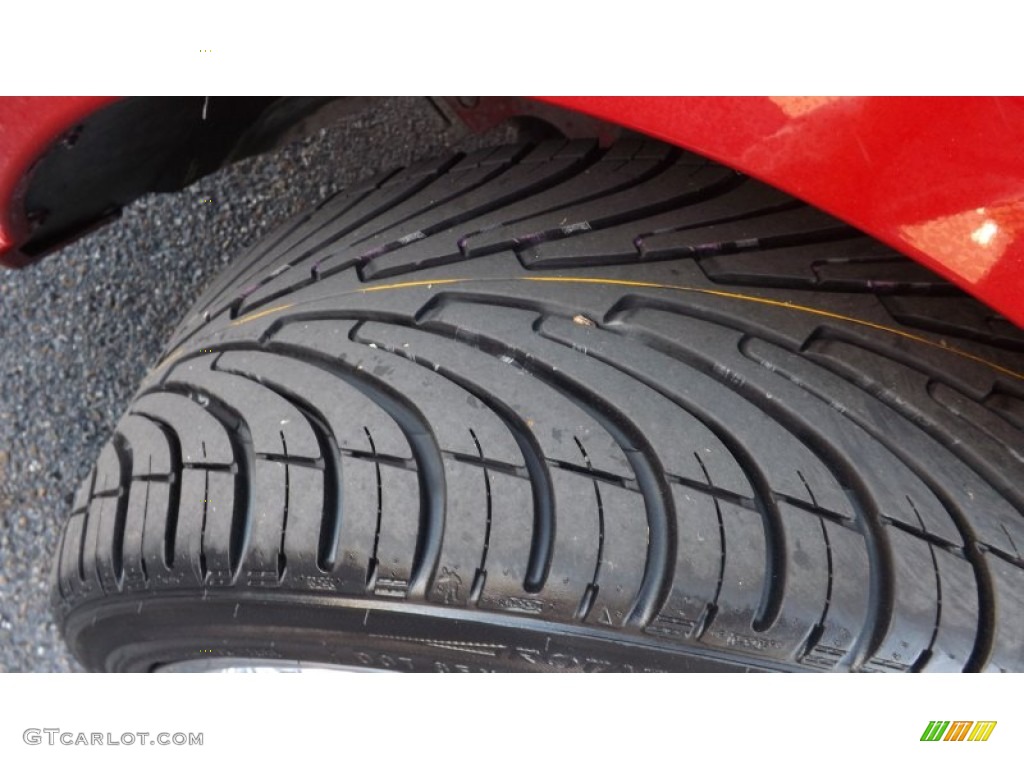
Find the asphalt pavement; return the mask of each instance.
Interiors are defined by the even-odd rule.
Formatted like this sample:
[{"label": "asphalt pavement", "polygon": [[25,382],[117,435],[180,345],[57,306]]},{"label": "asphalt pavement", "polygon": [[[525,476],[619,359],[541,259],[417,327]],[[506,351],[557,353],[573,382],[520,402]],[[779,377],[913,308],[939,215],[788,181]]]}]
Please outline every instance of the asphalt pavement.
[{"label": "asphalt pavement", "polygon": [[125,209],[120,219],[22,271],[0,271],[0,671],[76,671],[81,669],[65,648],[49,612],[50,562],[76,486],[89,470],[146,371],[154,363],[174,327],[209,282],[241,250],[293,214],[314,205],[333,192],[378,171],[458,149],[467,150],[508,140],[510,131],[468,137],[462,128],[446,124],[424,99],[389,98],[333,127],[316,131],[275,152],[242,162],[201,180],[179,193],[147,196]]}]

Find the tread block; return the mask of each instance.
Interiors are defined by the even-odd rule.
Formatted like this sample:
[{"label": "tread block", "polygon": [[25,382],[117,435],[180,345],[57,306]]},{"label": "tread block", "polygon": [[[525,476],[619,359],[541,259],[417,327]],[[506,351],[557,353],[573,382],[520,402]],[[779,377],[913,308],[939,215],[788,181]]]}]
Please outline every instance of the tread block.
[{"label": "tread block", "polygon": [[987,554],[984,559],[992,575],[994,598],[994,633],[991,656],[988,662],[987,671],[1018,672],[1024,659],[1024,569],[1009,563],[1004,560]]},{"label": "tread block", "polygon": [[535,534],[534,502],[531,483],[528,479],[488,470],[487,474],[490,487],[491,523],[491,532],[485,565],[486,573],[479,602],[480,607],[504,608],[502,601],[513,598],[517,600],[531,600],[535,597],[525,592],[524,587],[530,555],[532,538]]},{"label": "tread block", "polygon": [[556,522],[550,569],[544,586],[543,595],[546,603],[543,615],[570,618],[578,614],[584,594],[595,573],[600,532],[598,501],[592,480],[576,473],[552,467],[550,474],[554,494]]},{"label": "tread block", "polygon": [[923,296],[884,296],[880,301],[892,317],[904,326],[923,330],[951,337],[976,341],[1024,354],[1024,332],[980,303],[966,296],[956,296],[939,301]]},{"label": "tread block", "polygon": [[156,392],[141,395],[131,406],[131,413],[143,415],[155,420],[170,429],[180,445],[181,461],[187,464],[204,463],[230,465],[236,460],[224,425],[197,403],[182,395],[168,392]]},{"label": "tread block", "polygon": [[[866,239],[857,239],[846,243],[842,242],[834,244],[827,259],[815,261],[812,267],[818,287],[828,290],[863,291],[884,295],[907,293],[919,291],[934,295],[941,294],[956,295],[957,289],[923,266],[908,260],[877,241]],[[844,259],[844,248],[847,244],[850,257]],[[815,246],[801,246],[802,249],[811,249]],[[801,254],[806,262],[808,256]]]},{"label": "tread block", "polygon": [[984,404],[1018,429],[1024,430],[1024,396],[1017,397],[1005,392],[996,392],[985,399]]},{"label": "tread block", "polygon": [[100,545],[100,538],[106,527],[103,518],[103,510],[112,503],[111,497],[94,497],[90,503],[84,522],[84,528],[81,553],[81,571],[83,582],[83,591],[99,594],[106,594],[105,584],[110,580],[100,576],[100,563],[98,553]]},{"label": "tread block", "polygon": [[67,522],[61,543],[59,566],[60,587],[65,600],[73,601],[77,598],[84,598],[86,594],[86,583],[80,571],[82,564],[82,542],[85,531],[86,514],[82,512],[73,514]]},{"label": "tread block", "polygon": [[688,639],[697,637],[704,628],[706,620],[714,613],[724,566],[722,528],[715,499],[705,494],[678,486],[673,486],[672,491],[676,516],[676,548],[675,577],[668,597],[662,610],[645,629],[646,633],[669,638]]},{"label": "tread block", "polygon": [[[933,400],[953,415],[965,421],[972,429],[983,433],[1001,448],[1024,472],[1024,434],[994,412],[941,382],[930,381],[926,385],[929,394]],[[941,414],[935,419],[941,423]]]},{"label": "tread block", "polygon": [[121,487],[122,480],[127,481],[128,478],[122,478],[122,470],[121,463],[113,442],[108,442],[101,451],[96,467],[96,478],[92,493],[96,495],[110,493],[116,493]]},{"label": "tread block", "polygon": [[780,244],[789,244],[802,238],[819,240],[826,234],[853,234],[852,229],[825,213],[809,207],[801,207],[796,209],[706,226],[640,236],[637,246],[642,254],[648,258],[669,254],[710,254],[728,250],[738,250]]},{"label": "tread block", "polygon": [[720,284],[857,292],[880,294],[913,292],[954,293],[955,289],[932,272],[898,254],[880,242],[862,237],[831,243],[826,253],[819,243],[778,247],[767,253],[762,251],[740,251],[704,256],[699,259],[700,266],[709,279]]},{"label": "tread block", "polygon": [[552,242],[564,242],[561,249],[564,255],[567,238],[572,239],[576,234],[599,230],[626,220],[642,219],[667,206],[697,202],[734,182],[737,177],[731,172],[718,166],[708,165],[696,168],[685,165],[675,165],[653,178],[647,185],[652,194],[640,199],[628,189],[584,205],[561,211],[559,226],[553,226],[558,213],[548,217],[545,222],[550,229],[538,230],[539,221],[526,222],[530,227],[519,227],[515,236],[524,266],[530,268],[540,262],[547,262],[547,267],[557,260]]},{"label": "tread block", "polygon": [[[407,460],[412,456],[408,442],[397,425],[384,409],[370,397],[326,370],[288,355],[262,352],[228,352],[217,361],[217,369],[252,376],[284,390],[303,401],[325,420],[332,436],[341,450],[369,453],[374,452]],[[326,321],[293,324],[274,338],[283,341],[290,341],[295,333],[312,333],[313,338],[328,334],[346,333],[349,326]]]},{"label": "tread block", "polygon": [[324,523],[325,509],[324,472],[320,469],[298,465],[288,467],[287,504],[288,514],[287,525],[284,531],[284,552],[286,563],[283,578],[285,585],[298,585],[311,589],[335,590],[338,582],[319,568],[318,561],[320,547],[321,527]]},{"label": "tread block", "polygon": [[[208,471],[206,478],[205,515],[205,528],[202,539],[202,549],[206,565],[208,583],[212,586],[228,586],[234,581],[234,566],[231,551],[237,512],[236,507],[236,480],[234,475],[220,471]],[[254,503],[259,504],[258,498]]]},{"label": "tread block", "polygon": [[[793,205],[793,199],[765,185],[748,180],[737,183],[739,179],[731,174],[721,175],[709,168],[701,179],[722,186],[720,195],[699,195],[667,213],[659,211],[665,199],[671,200],[680,191],[673,183],[666,184],[661,192],[664,196],[652,206],[642,206],[622,224],[617,221],[616,209],[626,205],[631,212],[636,208],[635,193],[625,189],[620,199],[605,200],[607,228],[575,229],[570,237],[523,244],[519,249],[524,266],[537,269],[571,266],[632,264],[651,256],[640,249],[637,238],[643,234],[693,227]],[[580,210],[575,217],[563,215],[566,220],[589,220],[593,215],[587,210]]]},{"label": "tread block", "polygon": [[123,437],[132,456],[132,474],[136,477],[152,475],[170,475],[177,457],[172,458],[171,446],[166,436],[159,426],[151,420],[129,413],[117,424],[117,432]]},{"label": "tread block", "polygon": [[129,514],[132,519],[138,520],[138,510],[132,512],[133,504],[144,504],[142,515],[144,526],[140,545],[141,559],[145,564],[150,583],[154,587],[171,586],[181,582],[181,575],[175,566],[177,552],[173,549],[177,542],[178,511],[177,506],[171,508],[172,488],[171,483],[149,482],[146,487],[146,496],[140,500],[138,495],[129,498]]},{"label": "tread block", "polygon": [[921,668],[927,671],[948,672],[962,672],[972,654],[979,623],[978,588],[974,568],[964,559],[933,545],[931,549],[935,558],[940,582],[941,597],[939,623],[928,661]]},{"label": "tread block", "polygon": [[932,559],[930,545],[919,538],[890,527],[887,533],[893,552],[893,606],[887,631],[873,655],[863,666],[862,672],[908,671],[930,647],[937,624],[938,575]]},{"label": "tread block", "polygon": [[516,243],[518,237],[516,232],[545,231],[565,226],[558,212],[581,202],[620,192],[647,178],[659,169],[672,154],[673,150],[666,145],[653,142],[623,142],[617,145],[618,150],[608,152],[596,163],[579,174],[553,187],[542,197],[532,196],[503,207],[501,213],[502,225],[473,232],[463,238],[461,242],[463,252],[472,257],[495,251]]},{"label": "tread block", "polygon": [[369,459],[358,458],[342,455],[341,460],[342,489],[340,495],[341,514],[337,550],[333,557],[334,566],[329,576],[337,580],[338,592],[359,595],[366,593],[375,543],[381,499],[376,463]]},{"label": "tread block", "polygon": [[73,499],[72,512],[78,512],[87,509],[91,499],[95,476],[95,468],[93,468],[77,489]]},{"label": "tread block", "polygon": [[203,541],[207,491],[207,471],[200,469],[185,469],[182,474],[178,503],[177,525],[175,533],[174,558],[174,567],[179,584],[196,586],[203,584],[205,580],[202,545]]},{"label": "tread block", "polygon": [[484,469],[445,457],[443,461],[445,490],[447,500],[443,540],[437,570],[427,593],[429,601],[446,605],[464,606],[468,604],[476,571],[480,565],[484,552],[487,529],[487,515],[481,514],[480,499],[488,499],[487,481]]},{"label": "tread block", "polygon": [[830,564],[830,592],[828,604],[819,632],[811,637],[805,654],[800,660],[802,664],[822,669],[833,669],[841,661],[845,659],[868,620],[871,608],[870,597],[866,588],[870,577],[870,563],[863,536],[830,521],[822,520]]},{"label": "tread block", "polygon": [[595,481],[600,498],[604,528],[597,582],[598,591],[587,614],[587,622],[608,626],[624,626],[628,620],[643,581],[647,559],[649,530],[644,500],[642,494],[600,481]]},{"label": "tread block", "polygon": [[821,517],[780,500],[777,505],[782,527],[785,552],[783,580],[785,585],[779,619],[761,633],[761,637],[770,642],[765,649],[766,654],[780,660],[792,658],[795,650],[803,648],[815,627],[821,623],[828,605],[832,576],[829,562],[830,554],[821,523]]},{"label": "tread block", "polygon": [[283,564],[279,561],[282,554],[282,531],[286,513],[288,477],[290,469],[286,464],[277,461],[257,459],[254,465],[252,484],[252,504],[251,525],[248,543],[242,558],[240,579],[248,586],[277,587]]},{"label": "tread block", "polygon": [[137,591],[146,589],[148,580],[144,553],[143,549],[148,501],[150,486],[155,481],[134,479],[127,490],[127,502],[122,554],[123,560],[123,586],[126,591]]},{"label": "tread block", "polygon": [[213,396],[237,413],[248,426],[251,434],[254,451],[258,454],[283,455],[313,459],[320,457],[317,439],[304,416],[286,400],[267,388],[245,378],[211,369],[215,359],[213,355],[186,361],[174,369],[170,380],[197,388],[196,400],[200,402]]},{"label": "tread block", "polygon": [[767,553],[764,524],[758,513],[721,500],[719,504],[723,534],[724,566],[716,613],[699,640],[704,644],[720,648],[738,648],[757,654],[773,655],[783,648],[781,642],[755,632],[753,624],[761,602],[767,570]]},{"label": "tread block", "polygon": [[377,463],[380,476],[380,513],[379,534],[376,550],[377,556],[376,571],[372,586],[374,595],[390,597],[405,597],[409,589],[420,530],[420,500],[422,491],[417,473],[411,470]]}]

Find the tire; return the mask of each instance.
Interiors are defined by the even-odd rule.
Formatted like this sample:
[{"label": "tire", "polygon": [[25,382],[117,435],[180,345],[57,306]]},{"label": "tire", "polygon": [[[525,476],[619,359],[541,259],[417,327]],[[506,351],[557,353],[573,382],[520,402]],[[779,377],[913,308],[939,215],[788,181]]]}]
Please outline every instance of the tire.
[{"label": "tire", "polygon": [[604,152],[589,142],[551,141],[423,163],[348,189],[288,224],[233,264],[189,313],[78,492],[55,559],[55,612],[72,651],[91,670],[145,670],[194,659],[266,659],[412,670],[691,670],[1024,671],[1024,333],[925,269],[813,208],[717,165],[656,143],[623,142]]}]

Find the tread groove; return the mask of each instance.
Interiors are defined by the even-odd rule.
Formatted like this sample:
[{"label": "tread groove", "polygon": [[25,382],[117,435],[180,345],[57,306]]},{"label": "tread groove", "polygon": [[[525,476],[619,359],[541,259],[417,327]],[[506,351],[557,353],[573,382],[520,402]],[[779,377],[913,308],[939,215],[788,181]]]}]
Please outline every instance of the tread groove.
[{"label": "tread groove", "polygon": [[[113,539],[111,553],[115,580],[118,590],[122,589],[124,576],[123,557],[123,552],[128,503],[128,494],[127,489],[122,489],[118,494],[118,498],[113,529]],[[122,482],[130,485],[132,474],[132,450],[127,440],[120,433],[115,432],[111,440],[111,444],[114,448],[120,469]]]},{"label": "tread groove", "polygon": [[[285,460],[283,464],[284,470],[284,505],[277,563],[277,576],[278,582],[282,582],[287,565],[287,558],[285,548],[285,542],[287,533],[289,512],[291,501],[291,474],[289,462]],[[284,432],[279,431],[284,458],[289,458],[287,442]]]},{"label": "tread groove", "polygon": [[[934,646],[938,635],[942,617],[942,586],[938,562],[933,543],[929,541],[928,550],[934,571],[936,591],[936,610],[933,630],[927,646],[922,652],[918,659],[912,667],[916,671],[923,668],[932,655]],[[926,525],[911,497],[907,494],[905,497],[919,523],[922,531],[926,531]]]},{"label": "tread groove", "polygon": [[[383,490],[380,463],[374,461],[374,468],[376,480],[376,521],[372,551],[369,561],[366,579],[366,586],[368,591],[373,592],[376,584],[378,567],[378,556],[383,516]],[[371,448],[372,455],[376,455],[376,447],[370,429],[364,425],[364,431]]]},{"label": "tread groove", "polygon": [[204,472],[204,493],[202,513],[202,521],[200,531],[199,564],[199,572],[200,582],[206,584],[209,573],[207,566],[206,549],[206,537],[207,521],[209,506],[209,472]]},{"label": "tread groove", "polygon": [[[605,534],[605,516],[599,484],[596,479],[592,481],[596,500],[598,520],[598,541],[594,572],[577,612],[577,617],[581,620],[586,620],[598,590],[599,578],[603,561]],[[592,470],[592,464],[588,455],[578,437],[574,436],[573,438],[587,466],[588,471]]]},{"label": "tread groove", "polygon": [[[492,516],[493,512],[491,484],[487,466],[482,465],[486,499],[486,512],[484,538],[479,565],[475,573],[473,583],[471,587],[471,602],[477,604],[486,580],[486,568],[492,528]],[[477,451],[481,464],[485,461],[482,447],[474,430],[469,427],[469,431]]]},{"label": "tread groove", "polygon": [[[712,599],[708,605],[703,622],[696,634],[698,640],[710,622],[717,608],[725,576],[725,567],[727,552],[727,539],[719,498],[712,497],[719,533],[720,551],[717,581]],[[706,465],[698,453],[694,451],[694,456],[710,487],[711,481]]]}]

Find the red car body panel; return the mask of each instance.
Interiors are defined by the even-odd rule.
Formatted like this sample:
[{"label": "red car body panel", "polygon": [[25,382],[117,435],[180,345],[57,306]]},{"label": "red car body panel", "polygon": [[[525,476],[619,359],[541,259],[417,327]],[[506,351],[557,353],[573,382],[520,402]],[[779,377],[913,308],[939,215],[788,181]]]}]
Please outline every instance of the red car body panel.
[{"label": "red car body panel", "polygon": [[[875,236],[946,277],[1024,327],[1024,151],[1024,98],[750,97],[544,97],[547,101],[598,117],[692,150],[782,189]],[[62,133],[113,99],[101,97],[0,97],[0,256],[8,263],[18,263],[17,248],[29,232],[20,203],[25,181],[33,163]]]},{"label": "red car body panel", "polygon": [[76,97],[0,97],[0,256],[6,264],[16,266],[22,261],[17,254],[17,248],[28,236],[28,223],[25,219],[22,198],[30,169],[51,145],[78,122],[115,99],[110,97]]}]

